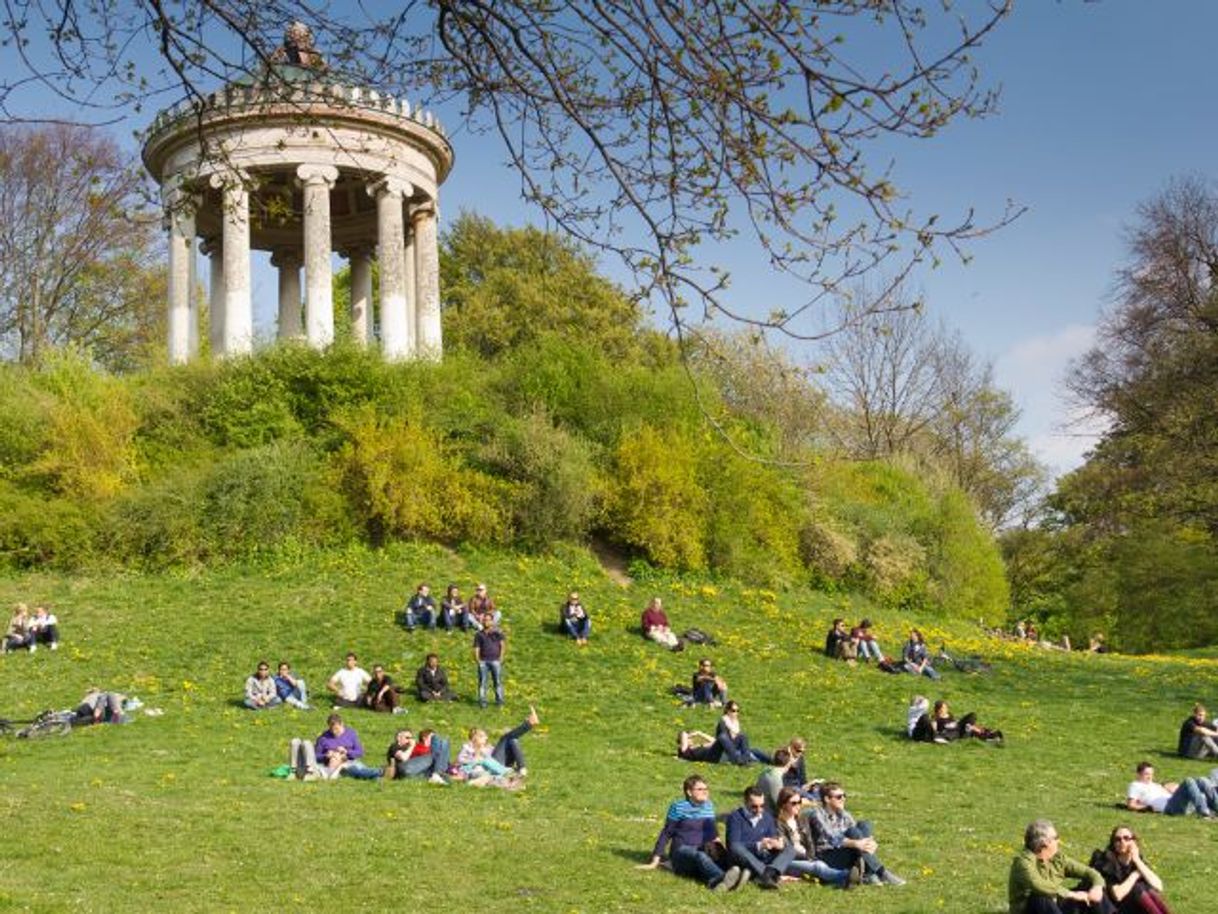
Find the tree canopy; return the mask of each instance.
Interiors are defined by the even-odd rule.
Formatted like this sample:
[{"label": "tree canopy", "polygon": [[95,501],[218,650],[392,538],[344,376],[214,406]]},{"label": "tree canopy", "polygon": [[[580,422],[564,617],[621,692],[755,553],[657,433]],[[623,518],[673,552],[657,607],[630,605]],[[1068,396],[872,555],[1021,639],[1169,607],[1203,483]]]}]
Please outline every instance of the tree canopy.
[{"label": "tree canopy", "polygon": [[[973,60],[978,48],[1011,10],[1010,0],[963,4],[923,4],[917,0],[759,0],[577,2],[412,0],[385,9],[369,4],[322,6],[302,0],[96,0],[84,7],[72,0],[51,0],[11,8],[1,19],[11,53],[0,87],[0,116],[11,120],[46,118],[45,94],[94,111],[97,120],[204,94],[237,77],[276,78],[269,64],[285,25],[298,18],[313,28],[317,48],[330,57],[327,78],[350,81],[456,112],[462,127],[497,135],[522,180],[522,193],[555,225],[592,248],[617,254],[633,272],[641,296],[654,298],[680,330],[692,304],[699,320],[720,315],[757,321],[796,337],[819,333],[816,310],[848,282],[881,265],[897,280],[917,262],[942,256],[985,229],[968,211],[950,219],[909,204],[891,170],[892,139],[926,139],[958,119],[988,114],[995,103]],[[724,295],[728,279],[704,247],[744,239],[763,249],[774,268],[805,281],[807,293],[761,319],[732,310]]]}]

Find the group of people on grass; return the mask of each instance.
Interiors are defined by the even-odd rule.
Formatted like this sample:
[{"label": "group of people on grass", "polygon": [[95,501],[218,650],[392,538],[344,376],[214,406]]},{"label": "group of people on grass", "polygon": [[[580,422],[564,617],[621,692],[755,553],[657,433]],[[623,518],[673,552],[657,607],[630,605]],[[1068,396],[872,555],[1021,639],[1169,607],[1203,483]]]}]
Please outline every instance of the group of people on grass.
[{"label": "group of people on grass", "polygon": [[477,583],[473,596],[466,601],[462,598],[459,585],[449,584],[443,597],[438,606],[427,583],[420,583],[402,611],[402,621],[409,632],[419,626],[433,630],[439,627],[451,632],[459,628],[466,631],[477,631],[483,627],[485,615],[490,614],[496,626],[501,620],[501,614],[488,592],[487,584]]},{"label": "group of people on grass", "polygon": [[58,620],[56,615],[44,606],[38,606],[31,612],[25,603],[18,603],[15,607],[0,645],[0,654],[21,650],[35,652],[40,644],[47,646],[51,650],[57,650],[59,646]]},{"label": "group of people on grass", "polygon": [[918,628],[911,628],[908,639],[903,646],[900,659],[896,660],[885,655],[875,635],[871,620],[865,617],[854,627],[847,629],[845,620],[839,617],[834,619],[825,640],[824,653],[829,658],[842,660],[850,663],[874,661],[880,669],[890,672],[904,672],[937,680],[941,677],[935,669],[924,636]]},{"label": "group of people on grass", "polygon": [[952,714],[949,703],[942,699],[934,701],[933,709],[927,697],[914,695],[907,710],[905,727],[907,735],[915,741],[943,744],[966,738],[972,738],[1001,743],[1004,738],[1002,732],[979,724],[975,713],[970,712],[958,719]]},{"label": "group of people on grass", "polygon": [[1171,914],[1163,895],[1163,882],[1144,857],[1138,836],[1129,826],[1122,824],[1112,829],[1107,846],[1093,852],[1089,865],[1068,857],[1061,852],[1058,833],[1051,820],[1039,819],[1026,826],[1023,850],[1012,861],[1008,886],[1009,914],[1077,914],[1082,911],[1100,914]]},{"label": "group of people on grass", "polygon": [[[374,712],[405,713],[399,699],[404,691],[379,663],[374,665],[371,673],[360,667],[357,654],[347,653],[344,665],[327,680],[326,686],[333,708],[367,709]],[[258,663],[256,671],[246,679],[243,704],[251,710],[263,710],[285,705],[306,711],[311,710],[307,682],[293,672],[288,662],[280,661],[275,674],[271,674],[268,662],[264,660]],[[415,675],[415,693],[420,702],[451,701],[456,698],[449,686],[447,674],[440,665],[438,654],[430,653]]]},{"label": "group of people on grass", "polygon": [[326,729],[314,740],[293,738],[289,747],[289,765],[300,780],[329,780],[344,777],[364,780],[385,779],[424,779],[443,786],[457,780],[473,786],[495,786],[510,790],[519,788],[528,772],[520,740],[541,722],[536,710],[530,706],[529,714],[521,724],[505,733],[492,746],[486,731],[480,728],[471,729],[454,762],[449,740],[431,728],[421,729],[417,735],[409,728],[399,729],[387,749],[383,766],[369,764],[364,747],[355,729],[348,725],[339,713],[329,714]]},{"label": "group of people on grass", "polygon": [[[671,803],[645,869],[657,869],[666,858],[673,873],[697,880],[716,892],[735,891],[751,881],[763,890],[776,890],[785,883],[811,879],[845,889],[861,884],[904,884],[904,880],[886,868],[876,855],[878,845],[869,822],[858,822],[846,809],[846,791],[838,782],[821,782],[816,800],[805,790],[814,785],[781,783],[788,772],[794,770],[792,746],[778,748],[768,778],[743,790],[743,803],[726,818],[725,837],[719,837],[716,813],[705,778],[691,774],[683,783],[683,798]],[[772,793],[775,782],[782,784]]]}]

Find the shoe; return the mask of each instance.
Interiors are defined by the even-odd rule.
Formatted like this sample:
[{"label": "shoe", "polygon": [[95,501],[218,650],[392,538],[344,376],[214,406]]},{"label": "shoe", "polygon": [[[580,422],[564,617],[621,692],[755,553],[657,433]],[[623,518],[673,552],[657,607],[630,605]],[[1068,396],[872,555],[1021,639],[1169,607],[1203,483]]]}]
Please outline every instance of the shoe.
[{"label": "shoe", "polygon": [[731,866],[724,874],[720,881],[712,887],[712,891],[720,893],[736,890],[742,882],[742,876],[744,872],[737,866]]},{"label": "shoe", "polygon": [[442,775],[437,772],[432,774],[428,779],[429,783],[445,786],[449,786],[449,782]]},{"label": "shoe", "polygon": [[407,709],[404,707],[399,706],[394,708],[392,713],[395,715],[407,714]]},{"label": "shoe", "polygon": [[33,653],[37,651],[37,644],[31,644],[29,647],[29,653]]},{"label": "shoe", "polygon": [[757,886],[764,890],[778,890],[780,886],[779,882],[780,874],[772,868],[767,868],[756,881]]},{"label": "shoe", "polygon": [[486,709],[487,707],[487,702],[484,700],[480,700],[479,705],[481,709]]},{"label": "shoe", "polygon": [[528,768],[523,766],[517,770],[517,775],[520,777],[526,777],[528,774]]},{"label": "shoe", "polygon": [[851,867],[848,872],[846,881],[843,883],[842,888],[848,890],[855,888],[860,885],[863,879],[865,871],[865,865],[862,859],[858,858]]},{"label": "shoe", "polygon": [[59,642],[52,642],[50,645],[50,650],[54,651],[58,650],[59,646]]},{"label": "shoe", "polygon": [[751,871],[746,868],[740,870],[739,880],[735,887],[737,889],[741,888],[749,882],[751,878]]},{"label": "shoe", "polygon": [[906,880],[898,875],[885,869],[880,876],[882,883],[887,885],[898,886],[906,884]]},{"label": "shoe", "polygon": [[880,877],[873,873],[869,873],[864,875],[861,882],[862,885],[881,885],[882,881]]}]

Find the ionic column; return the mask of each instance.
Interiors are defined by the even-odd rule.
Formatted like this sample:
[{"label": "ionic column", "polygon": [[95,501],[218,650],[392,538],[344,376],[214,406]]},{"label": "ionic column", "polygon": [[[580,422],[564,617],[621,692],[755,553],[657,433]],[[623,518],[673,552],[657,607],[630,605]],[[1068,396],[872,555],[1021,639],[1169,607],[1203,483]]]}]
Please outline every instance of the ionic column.
[{"label": "ionic column", "polygon": [[404,254],[404,270],[405,314],[411,340],[410,357],[414,358],[417,354],[418,341],[417,330],[416,250],[414,243],[414,234],[410,226],[411,216],[411,208],[408,202],[405,209],[406,224]]},{"label": "ionic column", "polygon": [[212,186],[222,190],[222,214],[223,218],[222,251],[224,291],[221,345],[218,354],[222,356],[245,354],[251,352],[253,338],[250,275],[250,246],[249,195],[243,180],[243,174],[214,174],[210,179]]},{"label": "ionic column", "polygon": [[407,319],[406,280],[403,203],[412,191],[410,184],[394,177],[387,177],[368,188],[369,193],[375,197],[377,205],[378,245],[378,258],[380,266],[380,296],[382,349],[385,360],[396,361],[412,357],[413,352],[413,326]]},{"label": "ionic column", "polygon": [[223,341],[224,282],[222,246],[219,236],[204,239],[200,249],[209,258],[209,344],[213,356],[222,353]]},{"label": "ionic column", "polygon": [[301,289],[300,278],[301,256],[298,248],[281,248],[273,251],[270,263],[278,269],[278,338],[282,340],[299,338],[302,332],[301,309]]},{"label": "ionic column", "polygon": [[350,305],[353,340],[361,346],[366,345],[370,337],[372,305],[372,271],[371,252],[367,247],[358,246],[350,249],[347,254],[350,267],[351,293]]},{"label": "ionic column", "polygon": [[338,177],[338,171],[334,166],[302,165],[297,168],[297,178],[304,191],[305,324],[308,342],[316,348],[324,348],[332,343],[334,337],[331,257],[332,253],[331,230],[330,193]]},{"label": "ionic column", "polygon": [[191,340],[190,322],[191,316],[191,276],[190,259],[195,256],[194,244],[196,199],[175,186],[164,193],[164,201],[169,239],[168,326],[167,341],[170,364],[184,364],[190,358]]},{"label": "ionic column", "polygon": [[420,357],[438,361],[442,354],[442,334],[440,304],[437,214],[434,202],[427,202],[413,210],[411,217],[413,232],[416,273],[415,283],[416,295],[416,325],[417,353]]}]

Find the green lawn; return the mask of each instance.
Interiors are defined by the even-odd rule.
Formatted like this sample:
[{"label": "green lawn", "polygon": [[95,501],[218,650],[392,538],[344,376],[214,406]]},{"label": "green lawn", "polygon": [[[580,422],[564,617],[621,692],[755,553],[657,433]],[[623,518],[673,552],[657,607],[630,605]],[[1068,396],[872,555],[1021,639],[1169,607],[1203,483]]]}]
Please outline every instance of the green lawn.
[{"label": "green lawn", "polygon": [[[387,551],[311,554],[273,565],[170,575],[25,576],[0,579],[0,603],[51,601],[60,615],[65,647],[0,658],[0,714],[13,717],[73,704],[91,682],[127,691],[165,712],[124,727],[84,728],[59,741],[0,741],[0,806],[8,834],[0,868],[0,909],[111,911],[367,910],[418,906],[428,910],[627,911],[759,910],[1003,912],[1007,869],[1028,820],[1045,814],[1057,821],[1069,853],[1085,857],[1126,814],[1115,809],[1137,760],[1149,757],[1167,778],[1203,773],[1208,765],[1171,758],[1178,725],[1197,698],[1215,703],[1215,661],[1196,658],[1065,657],[982,640],[970,626],[878,612],[845,598],[803,592],[781,594],[677,579],[620,588],[582,553],[561,560],[401,546]],[[884,861],[910,884],[849,894],[809,886],[713,898],[692,882],[633,868],[646,859],[666,807],[693,766],[672,757],[677,728],[713,729],[714,712],[681,710],[667,692],[672,683],[688,681],[697,654],[667,654],[634,633],[639,612],[652,592],[662,595],[676,628],[698,625],[719,635],[721,645],[708,650],[742,705],[745,728],[755,743],[772,747],[799,733],[809,739],[810,773],[844,780],[854,813],[875,822]],[[431,649],[438,650],[463,700],[433,713],[411,701],[405,719],[348,712],[371,756],[381,757],[398,722],[434,726],[459,743],[469,725],[507,728],[536,703],[545,725],[524,743],[531,756],[528,789],[519,793],[408,783],[296,783],[268,778],[292,736],[320,733],[327,710],[250,713],[238,707],[243,681],[259,659],[289,659],[316,691],[350,649],[407,681]],[[405,631],[394,626],[393,615],[420,579],[434,586],[487,580],[506,618],[508,707],[483,712],[474,703],[469,638]],[[986,678],[946,674],[940,685],[826,662],[818,650],[833,614],[875,617],[883,646],[895,653],[909,623],[921,625],[934,649],[940,640],[993,657],[996,671]],[[1218,823],[1139,815],[1135,824],[1178,912],[1213,910]],[[1007,733],[1007,747],[915,745],[900,738],[905,706],[913,690],[944,697]],[[578,587],[595,620],[592,644],[582,651],[552,632],[558,605],[569,588]],[[757,770],[712,765],[705,769],[721,811],[730,810]]]}]

